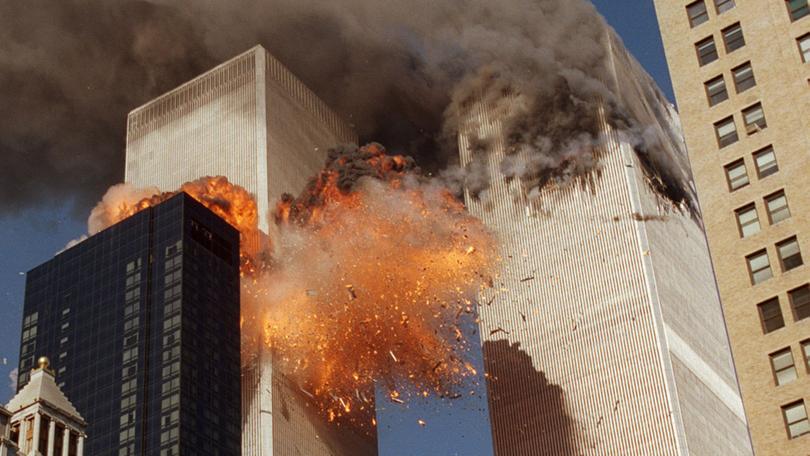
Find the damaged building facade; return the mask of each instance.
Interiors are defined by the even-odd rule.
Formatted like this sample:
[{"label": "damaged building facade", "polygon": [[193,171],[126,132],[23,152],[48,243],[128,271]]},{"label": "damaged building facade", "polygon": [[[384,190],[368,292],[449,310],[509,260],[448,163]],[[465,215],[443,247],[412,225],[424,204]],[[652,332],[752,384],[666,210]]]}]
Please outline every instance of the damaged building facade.
[{"label": "damaged building facade", "polygon": [[[504,158],[532,152],[512,149],[502,118],[510,103],[491,104],[480,100],[469,105],[458,137],[462,166],[482,159],[490,181],[482,194],[465,191],[466,206],[498,235],[502,243],[502,273],[481,299],[481,327],[495,455],[551,454],[558,455],[603,454],[641,454],[674,455],[699,454],[752,455],[749,435],[699,210],[692,197],[691,176],[676,112],[612,32],[605,31],[611,100],[631,122],[616,123],[606,108],[597,113],[598,131],[591,146],[599,163],[590,173],[566,181],[546,181],[532,192],[525,179],[505,177]],[[677,192],[666,192],[650,161],[666,164],[684,187]],[[516,105],[521,94],[508,94]]]},{"label": "damaged building facade", "polygon": [[[140,187],[155,186],[167,192],[199,177],[222,175],[256,196],[260,220],[259,228],[272,236],[275,226],[267,221],[271,206],[283,192],[297,193],[304,189],[307,179],[321,168],[329,148],[337,144],[358,142],[355,133],[303,84],[261,46],[257,46],[132,111],[128,116],[125,181]],[[300,389],[273,368],[272,355],[261,342],[243,339],[242,394],[242,453],[252,455],[294,454],[321,455],[377,454],[376,437],[356,434],[347,429],[330,426],[307,405]]]}]

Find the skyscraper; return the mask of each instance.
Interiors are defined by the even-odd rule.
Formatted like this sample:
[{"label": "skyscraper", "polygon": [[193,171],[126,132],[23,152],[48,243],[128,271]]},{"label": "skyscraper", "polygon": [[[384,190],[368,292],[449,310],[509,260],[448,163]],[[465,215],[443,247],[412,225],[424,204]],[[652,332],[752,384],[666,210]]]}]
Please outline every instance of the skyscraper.
[{"label": "skyscraper", "polygon": [[[260,219],[260,228],[272,236],[274,227],[267,219],[272,204],[283,192],[296,193],[302,191],[308,179],[322,167],[329,147],[358,141],[354,132],[303,84],[261,46],[257,46],[132,111],[128,118],[125,181],[140,186],[156,186],[164,190],[176,189],[183,183],[208,175],[222,175],[256,195]],[[257,361],[246,361],[243,373],[243,453],[253,455],[290,454],[324,455],[339,454],[376,454],[376,439],[356,436],[344,428],[338,429],[326,423],[305,406],[299,389],[272,367],[271,354],[259,346]]]},{"label": "skyscraper", "polygon": [[194,449],[194,454],[240,454],[239,235],[236,230],[186,194],[180,194],[158,205],[144,210],[66,250],[27,274],[20,362],[20,387],[22,392],[35,377],[29,377],[33,361],[37,356],[49,356],[60,386],[89,425],[84,448],[87,455],[180,455]]},{"label": "skyscraper", "polygon": [[806,455],[810,444],[810,268],[805,264],[810,247],[810,132],[807,127],[810,108],[810,7],[807,0],[772,0],[750,1],[720,0],[659,0],[655,3],[670,71],[694,171],[699,200],[704,210],[706,229],[755,450],[760,455]]},{"label": "skyscraper", "polygon": [[[751,455],[750,442],[699,212],[675,202],[652,183],[657,180],[643,154],[637,152],[630,137],[616,130],[603,111],[599,116],[598,170],[565,186],[546,185],[533,196],[522,179],[505,179],[502,162],[509,152],[503,119],[481,100],[470,108],[459,137],[461,164],[469,164],[481,150],[475,143],[486,143],[484,163],[490,174],[489,191],[479,201],[467,190],[466,202],[471,212],[491,227],[501,240],[503,264],[494,295],[486,296],[481,309],[481,326],[495,454],[502,455],[556,454]],[[612,32],[604,32],[611,79],[604,81],[633,122],[644,127],[649,143],[656,145],[665,162],[689,179],[687,158],[679,133],[677,114]]]}]

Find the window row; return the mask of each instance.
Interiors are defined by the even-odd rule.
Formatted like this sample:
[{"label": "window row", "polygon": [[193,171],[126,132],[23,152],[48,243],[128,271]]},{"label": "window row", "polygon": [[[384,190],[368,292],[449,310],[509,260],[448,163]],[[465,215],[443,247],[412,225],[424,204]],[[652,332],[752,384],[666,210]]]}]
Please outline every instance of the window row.
[{"label": "window row", "polygon": [[[800,250],[798,239],[794,236],[776,244],[776,247],[782,272],[790,271],[803,265],[803,261]],[[751,281],[753,285],[759,284],[773,277],[773,273],[770,262],[768,253],[765,248],[746,257]]]},{"label": "window row", "polygon": [[[762,325],[763,331],[766,334],[785,327],[785,320],[781,308],[779,297],[775,297],[757,305],[758,311]],[[788,292],[788,299],[790,304],[794,322],[797,322],[810,317],[810,285],[807,284]]]},{"label": "window row", "polygon": [[810,33],[803,35],[797,39],[797,43],[802,61],[804,63],[810,63]]},{"label": "window row", "polygon": [[[745,63],[732,69],[731,73],[736,93],[739,94],[757,85],[756,80],[750,61]],[[729,99],[729,95],[724,75],[722,74],[704,83],[704,86],[709,106],[714,106]]]},{"label": "window row", "polygon": [[[798,372],[791,347],[787,347],[769,355],[771,365],[776,386],[781,386],[792,382],[798,378]],[[806,373],[810,373],[810,340],[805,340],[800,343],[802,358],[802,362]]]},{"label": "window row", "polygon": [[[739,22],[721,30],[725,53],[729,54],[745,46],[746,42],[741,24]],[[716,43],[713,35],[711,35],[695,43],[695,49],[697,56],[699,66],[704,66],[719,59],[719,55]]]},{"label": "window row", "polygon": [[[761,103],[757,103],[741,111],[747,135],[752,135],[768,127],[767,123]],[[730,116],[715,123],[714,127],[719,148],[723,148],[735,143],[739,140],[739,137],[734,116]]]},{"label": "window row", "polygon": [[[756,205],[755,203],[751,203],[735,211],[740,237],[745,238],[761,232],[761,225]],[[764,201],[769,223],[773,225],[790,218],[790,211],[784,190],[779,191],[765,197]]]},{"label": "window row", "polygon": [[[776,161],[776,154],[773,149],[773,146],[768,146],[755,152],[753,156],[758,178],[763,179],[779,171],[779,165]],[[751,180],[748,176],[748,170],[745,166],[745,159],[741,158],[732,162],[725,166],[726,174],[726,179],[730,191],[738,190],[750,184]]]},{"label": "window row", "polygon": [[[686,6],[686,10],[690,25],[693,28],[708,21],[709,17],[705,1],[703,0],[698,0]],[[735,0],[711,0],[714,4],[714,5],[717,16],[735,7]]]}]

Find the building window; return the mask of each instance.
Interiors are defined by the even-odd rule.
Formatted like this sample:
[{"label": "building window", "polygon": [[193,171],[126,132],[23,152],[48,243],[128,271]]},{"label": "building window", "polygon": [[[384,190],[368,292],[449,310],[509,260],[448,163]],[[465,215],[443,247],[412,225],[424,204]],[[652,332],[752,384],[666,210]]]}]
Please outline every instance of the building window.
[{"label": "building window", "polygon": [[757,305],[764,333],[766,334],[772,332],[785,326],[784,320],[778,298],[773,298]]},{"label": "building window", "polygon": [[783,414],[786,424],[789,438],[793,439],[805,434],[810,433],[810,423],[808,419],[803,399],[782,407]]},{"label": "building window", "polygon": [[755,204],[752,203],[735,211],[740,233],[743,238],[748,237],[757,233],[760,231],[760,225]]},{"label": "building window", "polygon": [[700,66],[706,65],[718,59],[718,55],[716,46],[714,40],[712,36],[711,36],[695,44],[696,51],[698,56],[698,59]]},{"label": "building window", "polygon": [[772,225],[780,222],[790,217],[790,211],[787,203],[786,196],[783,190],[780,191],[766,197],[765,200],[768,212],[769,220]]},{"label": "building window", "polygon": [[808,6],[808,0],[786,0],[786,3],[790,17],[791,21],[795,21],[800,19],[809,14],[810,14],[810,6]]},{"label": "building window", "polygon": [[719,147],[722,148],[734,143],[738,141],[738,135],[733,117],[728,117],[714,124]]},{"label": "building window", "polygon": [[791,350],[789,347],[769,355],[777,387],[778,386],[785,385],[797,379],[798,376]]},{"label": "building window", "polygon": [[726,175],[730,191],[734,191],[746,186],[750,183],[745,165],[744,160],[741,159],[725,166]]},{"label": "building window", "polygon": [[704,0],[699,0],[686,6],[689,19],[690,25],[693,28],[708,21],[709,18]]},{"label": "building window", "polygon": [[722,30],[722,34],[725,47],[726,53],[730,53],[746,45],[745,42],[743,31],[739,22]]},{"label": "building window", "polygon": [[772,269],[771,269],[767,252],[765,249],[757,252],[746,257],[752,282],[755,285],[763,282],[773,277]]},{"label": "building window", "polygon": [[806,63],[810,62],[810,32],[798,38],[797,41],[802,59],[803,62]]},{"label": "building window", "polygon": [[704,84],[710,106],[714,106],[728,99],[728,94],[725,82],[724,77],[720,75]]},{"label": "building window", "polygon": [[807,372],[810,372],[810,340],[806,340],[801,342],[801,345],[803,356],[804,361]]},{"label": "building window", "polygon": [[779,170],[774,151],[773,146],[769,146],[753,154],[756,165],[758,177],[761,179],[776,173]]},{"label": "building window", "polygon": [[783,272],[786,272],[801,266],[803,262],[798,241],[795,236],[777,244],[777,248],[781,265]]},{"label": "building window", "polygon": [[756,80],[750,61],[732,69],[736,91],[737,93],[741,93],[755,86],[756,86]]},{"label": "building window", "polygon": [[803,286],[788,292],[789,300],[790,301],[795,321],[799,321],[804,319],[810,317],[810,285],[805,285]]},{"label": "building window", "polygon": [[763,129],[767,128],[767,124],[761,104],[762,103],[758,103],[748,108],[747,108],[742,112],[744,120],[746,131],[749,135],[757,132]]},{"label": "building window", "polygon": [[735,7],[735,0],[714,0],[716,10],[718,15],[723,13]]}]

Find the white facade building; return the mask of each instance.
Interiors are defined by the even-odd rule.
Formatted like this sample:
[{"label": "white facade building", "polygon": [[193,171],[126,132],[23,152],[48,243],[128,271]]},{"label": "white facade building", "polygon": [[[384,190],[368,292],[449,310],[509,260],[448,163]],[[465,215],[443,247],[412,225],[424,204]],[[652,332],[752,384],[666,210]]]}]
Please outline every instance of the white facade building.
[{"label": "white facade building", "polygon": [[[257,199],[261,230],[272,235],[274,226],[267,220],[275,201],[284,192],[296,194],[302,191],[308,179],[323,167],[328,149],[337,145],[358,142],[355,133],[312,92],[261,46],[257,46],[134,110],[128,115],[125,181],[139,187],[156,186],[163,191],[173,191],[185,182],[208,176],[222,175],[251,192]],[[243,454],[254,456],[300,454],[313,455],[355,455],[376,454],[376,437],[361,437],[329,425],[308,410],[294,386],[273,371],[270,354],[259,349],[257,361],[243,360],[242,408]]]},{"label": "white facade building", "polygon": [[[49,368],[48,358],[39,359],[39,366],[31,372],[30,380],[11,400],[7,406],[10,415],[9,426],[10,430],[8,437],[0,432],[0,456],[12,455],[83,456],[86,423],[55,382],[54,374]],[[2,431],[2,421],[5,417],[0,417],[0,431]],[[4,411],[0,407],[0,416]]]},{"label": "white facade building", "polygon": [[[565,188],[544,187],[533,201],[520,179],[505,180],[500,165],[507,152],[505,125],[491,109],[480,102],[471,109],[458,137],[462,164],[472,162],[476,137],[489,141],[485,161],[490,174],[490,188],[481,201],[466,194],[467,207],[500,237],[504,264],[495,295],[486,296],[481,309],[481,324],[495,455],[594,455],[598,454],[711,455],[752,455],[750,440],[700,215],[672,203],[650,185],[654,178],[632,145],[601,117],[600,171]],[[607,43],[612,80],[606,82],[634,120],[655,138],[669,162],[690,175],[677,116],[648,76],[611,33]]]}]

